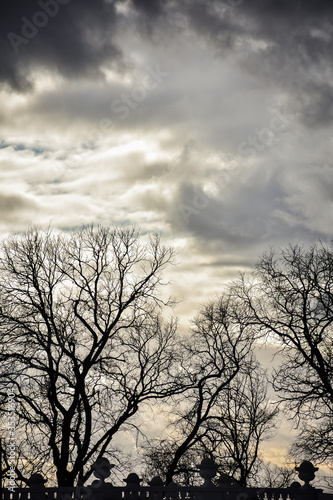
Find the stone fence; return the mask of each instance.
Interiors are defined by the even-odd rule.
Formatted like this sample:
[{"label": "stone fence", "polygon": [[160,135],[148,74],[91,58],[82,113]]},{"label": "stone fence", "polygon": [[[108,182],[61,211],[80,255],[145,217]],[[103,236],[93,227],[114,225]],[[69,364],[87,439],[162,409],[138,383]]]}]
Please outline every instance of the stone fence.
[{"label": "stone fence", "polygon": [[216,475],[216,467],[213,461],[209,459],[204,459],[199,466],[199,472],[204,481],[201,486],[180,486],[173,482],[167,485],[158,477],[153,478],[147,486],[141,486],[141,479],[134,473],[130,474],[124,481],[126,486],[114,486],[104,480],[110,475],[111,466],[106,458],[100,458],[94,465],[94,474],[97,479],[89,486],[79,487],[68,487],[48,488],[44,486],[46,480],[38,473],[30,477],[30,488],[16,488],[12,491],[4,488],[1,500],[146,500],[333,500],[333,494],[323,493],[323,490],[313,487],[310,483],[315,477],[315,473],[318,469],[305,460],[297,469],[300,480],[305,483],[293,482],[288,488],[266,488],[240,487],[230,476],[223,474],[212,481]]}]

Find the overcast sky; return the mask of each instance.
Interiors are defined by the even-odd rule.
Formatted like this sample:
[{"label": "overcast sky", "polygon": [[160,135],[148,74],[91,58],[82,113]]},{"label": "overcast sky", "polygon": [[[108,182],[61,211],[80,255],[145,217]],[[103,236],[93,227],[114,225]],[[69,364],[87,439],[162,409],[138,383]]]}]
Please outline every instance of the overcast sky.
[{"label": "overcast sky", "polygon": [[177,247],[179,266],[172,274],[176,296],[185,299],[177,311],[186,317],[194,314],[197,303],[213,298],[227,280],[236,276],[239,269],[249,269],[270,245],[281,247],[291,241],[308,243],[331,240],[333,232],[332,217],[333,183],[332,171],[333,113],[332,59],[333,55],[333,3],[329,0],[80,0],[12,0],[3,4],[0,19],[1,38],[0,67],[1,100],[0,119],[0,187],[1,235],[22,230],[33,224],[50,225],[61,230],[72,230],[90,222],[112,225],[135,224],[143,232],[159,231],[165,242]]}]

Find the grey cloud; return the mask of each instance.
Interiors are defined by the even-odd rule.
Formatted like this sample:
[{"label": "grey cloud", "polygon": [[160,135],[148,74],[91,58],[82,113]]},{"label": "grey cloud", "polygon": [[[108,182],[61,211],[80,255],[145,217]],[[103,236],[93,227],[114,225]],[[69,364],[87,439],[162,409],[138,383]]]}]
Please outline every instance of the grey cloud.
[{"label": "grey cloud", "polygon": [[170,221],[177,229],[182,231],[186,230],[200,239],[226,239],[233,242],[241,239],[241,235],[237,234],[237,228],[232,228],[225,219],[226,204],[220,199],[208,197],[204,192],[201,186],[190,183],[183,182],[179,186],[172,204],[170,216]]},{"label": "grey cloud", "polygon": [[231,49],[234,45],[237,36],[244,33],[244,28],[236,22],[235,15],[232,9],[225,8],[222,15],[218,16],[216,13],[216,7],[224,3],[221,2],[205,2],[198,0],[194,0],[196,1],[184,3],[184,12],[191,27],[199,34],[204,36],[213,41],[216,46],[223,50]]},{"label": "grey cloud", "polygon": [[297,93],[294,97],[294,108],[298,114],[299,120],[305,125],[310,128],[325,127],[333,123],[333,87],[326,83],[319,83],[309,82],[300,85]]},{"label": "grey cloud", "polygon": [[98,123],[99,120],[104,117],[111,117],[110,101],[110,97],[117,95],[117,88],[110,89],[106,86],[99,86],[95,84],[89,85],[88,81],[78,87],[74,85],[67,86],[65,85],[60,89],[50,91],[38,96],[34,99],[30,100],[28,106],[28,112],[40,116],[42,115],[65,121],[81,120],[83,119],[88,122]]},{"label": "grey cloud", "polygon": [[25,221],[29,220],[33,213],[38,210],[38,206],[36,202],[32,199],[24,195],[4,193],[0,193],[0,205],[1,221],[12,221],[19,217],[21,221]]},{"label": "grey cloud", "polygon": [[[242,67],[257,78],[260,77],[273,87],[281,87],[293,96],[297,91],[301,101],[304,100],[304,108],[301,113],[309,124],[319,122],[321,111],[323,124],[331,122],[330,84],[332,77],[330,69],[333,50],[333,4],[324,0],[313,2],[309,0],[298,0],[297,2],[269,0],[240,0],[235,8],[227,7],[228,1],[217,0],[210,2],[196,0],[192,2],[188,1],[182,4],[182,12],[191,28],[199,35],[208,39],[218,52],[222,53],[226,51],[232,55]],[[306,99],[313,100],[312,109],[307,108]],[[319,73],[321,78],[319,85],[315,83]],[[309,82],[305,89],[304,81]]]},{"label": "grey cloud", "polygon": [[[201,186],[188,183],[183,183],[179,185],[172,205],[170,221],[178,231],[186,230],[199,240],[203,242],[221,241],[228,248],[240,249],[255,247],[259,244],[264,248],[272,241],[285,243],[289,241],[310,241],[323,236],[319,231],[315,231],[312,222],[306,218],[301,217],[298,211],[298,206],[292,206],[289,201],[289,191],[293,189],[284,185],[283,176],[274,173],[274,169],[263,171],[262,167],[253,171],[252,175],[248,175],[245,182],[231,182],[216,196],[210,196],[205,194]],[[320,188],[323,198],[330,199],[324,189]],[[285,217],[277,215],[284,213]],[[309,198],[307,203],[312,204]]]},{"label": "grey cloud", "polygon": [[[146,15],[154,17],[164,12],[164,9],[162,0],[132,0],[132,4],[139,10],[146,14]],[[169,2],[164,2],[167,3]]]},{"label": "grey cloud", "polygon": [[[194,2],[188,1],[183,3],[183,9],[189,20],[191,26],[199,32],[210,37],[219,43],[218,35],[230,33],[230,35],[250,35],[253,39],[270,41],[282,45],[291,44],[292,41],[297,42],[291,49],[298,50],[300,42],[304,51],[310,57],[316,58],[320,55],[324,55],[331,42],[331,33],[330,22],[333,16],[333,5],[325,0],[314,2],[310,0],[300,0],[293,2],[286,0],[240,0],[234,8],[224,8],[227,4],[232,5],[232,1],[224,0],[216,0],[208,3],[203,0],[195,0]],[[315,38],[311,29],[316,29],[322,32],[322,36]],[[215,14],[220,11],[220,15]]]},{"label": "grey cloud", "polygon": [[155,162],[151,164],[145,165],[146,164],[138,165],[138,169],[132,169],[126,177],[127,180],[138,180],[141,182],[145,182],[160,178],[164,176],[169,170],[170,166],[165,162]]},{"label": "grey cloud", "polygon": [[[297,2],[269,0],[215,0],[208,2],[204,0],[185,0],[183,1],[166,1],[163,5],[163,21],[165,26],[172,18],[180,31],[186,27],[198,36],[207,40],[219,55],[230,55],[250,74],[263,81],[266,88],[269,81],[270,89],[279,87],[288,92],[292,100],[297,93],[299,104],[299,119],[308,126],[325,125],[332,122],[330,81],[332,80],[331,61],[333,50],[333,4],[324,0],[316,2],[309,0],[298,0]],[[133,3],[139,10],[145,12],[157,34],[162,29],[157,15],[162,9],[158,2],[152,9],[151,2],[138,1]],[[188,96],[192,88],[188,87]]]}]

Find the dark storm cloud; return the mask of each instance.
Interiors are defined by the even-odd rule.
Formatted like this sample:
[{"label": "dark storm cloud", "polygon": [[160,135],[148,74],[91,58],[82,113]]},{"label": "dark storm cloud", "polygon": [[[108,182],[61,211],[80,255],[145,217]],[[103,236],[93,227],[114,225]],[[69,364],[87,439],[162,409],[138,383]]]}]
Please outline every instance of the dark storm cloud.
[{"label": "dark storm cloud", "polygon": [[[261,69],[268,75],[274,65],[281,75],[273,74],[274,78],[286,80],[293,77],[298,66],[304,67],[310,63],[330,62],[333,47],[332,34],[333,4],[326,1],[313,2],[304,0],[293,2],[270,0],[242,0],[235,8],[221,9],[229,2],[217,0],[207,3],[201,0],[196,0],[193,5],[186,3],[187,9],[186,14],[191,26],[199,33],[211,39],[217,48],[222,50],[228,48],[237,50],[240,56],[244,56],[245,61],[257,67],[256,63],[260,63]],[[247,59],[249,54],[256,55],[259,60]],[[294,65],[288,68],[290,61]]]},{"label": "dark storm cloud", "polygon": [[163,6],[162,0],[132,0],[133,7],[134,6],[138,11],[142,11],[142,12],[149,16],[153,16],[153,17],[160,14],[165,11],[164,10],[165,5],[169,2],[164,2],[164,8]]},{"label": "dark storm cloud", "polygon": [[308,30],[312,28],[324,29],[324,33],[332,31],[330,27],[333,14],[333,3],[326,0],[297,0],[292,2],[288,0],[213,0],[209,2],[205,0],[132,0],[132,5],[137,11],[145,13],[151,17],[154,23],[156,14],[172,15],[176,13],[185,17],[189,25],[199,33],[209,36],[218,43],[220,38],[231,39],[240,34],[250,34],[257,38],[270,40],[282,43],[294,39],[302,43],[307,51],[316,57],[324,52],[323,37],[315,41]]},{"label": "dark storm cloud", "polygon": [[7,83],[14,89],[21,90],[29,88],[31,81],[31,74],[38,68],[46,68],[68,77],[94,76],[96,79],[100,74],[100,67],[106,61],[111,61],[120,56],[120,49],[112,42],[116,23],[115,3],[105,0],[41,0],[37,1],[15,0],[11,2],[6,2],[0,17],[1,48],[0,63],[0,81]]},{"label": "dark storm cloud", "polygon": [[[292,2],[285,0],[219,0],[208,2],[201,0],[183,2],[182,8],[194,28],[204,33],[215,35],[223,28],[231,32],[237,31],[253,35],[254,37],[283,43],[292,39],[300,41],[304,44],[306,49],[316,55],[322,52],[323,46],[320,40],[313,41],[312,36],[308,30],[314,28],[322,29],[326,32],[330,30],[330,24],[333,14],[333,4],[325,0],[314,2],[310,0],[299,0]],[[301,41],[299,37],[301,32],[304,36]]]},{"label": "dark storm cloud", "polygon": [[[333,3],[326,1],[299,0],[294,2],[271,0],[217,0],[209,2],[202,0],[165,0],[131,0],[130,11],[121,17],[128,15],[138,29],[142,29],[145,36],[147,24],[157,32],[175,21],[181,31],[185,27],[210,40],[221,51],[239,49],[240,41],[247,46],[245,62],[255,67],[259,61],[246,58],[249,51],[257,56],[262,64],[262,70],[276,78],[278,71],[286,66],[285,59],[304,66],[310,62],[330,61],[333,48],[332,33]],[[34,70],[43,67],[59,73],[69,78],[90,76],[95,78],[101,75],[101,65],[119,60],[122,51],[115,41],[115,33],[120,15],[116,7],[126,3],[122,0],[39,0],[33,1],[15,0],[6,3],[0,17],[0,29],[2,44],[0,59],[0,81],[5,82],[15,89],[23,90],[30,87]],[[251,42],[268,42],[266,47],[252,47]],[[145,18],[145,23],[136,22],[133,13]],[[289,76],[290,70],[279,76],[285,80]],[[294,67],[290,79],[295,78]]]}]

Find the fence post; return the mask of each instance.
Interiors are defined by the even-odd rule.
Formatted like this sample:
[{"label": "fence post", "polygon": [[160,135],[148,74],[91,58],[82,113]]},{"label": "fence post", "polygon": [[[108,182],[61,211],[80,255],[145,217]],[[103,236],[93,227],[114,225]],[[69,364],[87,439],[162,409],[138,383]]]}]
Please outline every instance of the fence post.
[{"label": "fence post", "polygon": [[126,484],[125,491],[125,499],[137,500],[139,497],[140,484],[142,480],[136,473],[131,473],[123,480]]},{"label": "fence post", "polygon": [[310,482],[315,479],[315,473],[319,470],[318,467],[314,467],[312,463],[308,461],[304,461],[297,467],[294,468],[298,473],[300,480],[304,482],[304,485],[299,488],[295,491],[295,497],[301,500],[317,500],[319,493],[320,495],[323,491],[322,489],[316,488],[311,485],[310,486]]},{"label": "fence post", "polygon": [[29,480],[30,492],[30,499],[33,500],[45,500],[46,495],[45,494],[45,484],[48,480],[45,480],[41,474],[37,473],[33,474],[32,474]]}]

